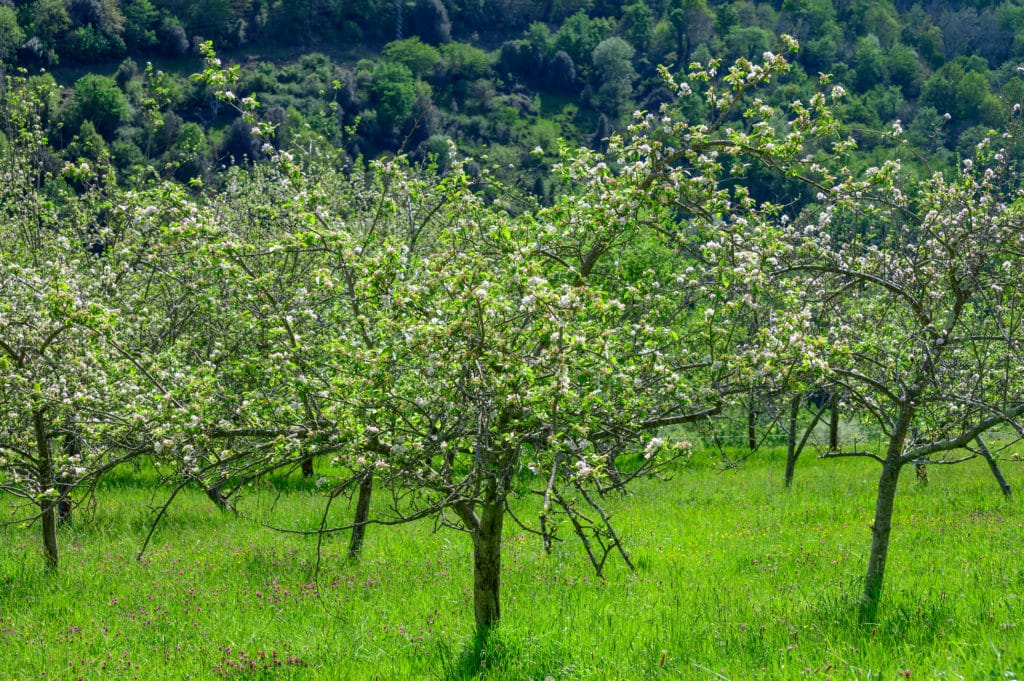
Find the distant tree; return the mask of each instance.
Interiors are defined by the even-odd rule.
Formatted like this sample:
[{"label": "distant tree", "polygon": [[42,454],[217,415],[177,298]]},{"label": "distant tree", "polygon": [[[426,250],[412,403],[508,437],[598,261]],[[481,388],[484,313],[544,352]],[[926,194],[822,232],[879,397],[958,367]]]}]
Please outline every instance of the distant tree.
[{"label": "distant tree", "polygon": [[630,4],[625,5],[622,9],[625,34],[630,44],[641,54],[645,54],[650,44],[654,23],[654,16],[652,11],[645,0],[638,0]]},{"label": "distant tree", "polygon": [[259,136],[254,134],[252,124],[241,118],[235,118],[227,130],[217,152],[217,156],[224,161],[238,163],[254,162],[260,160],[263,156],[261,149],[262,141]]},{"label": "distant tree", "polygon": [[447,43],[451,38],[451,23],[446,9],[441,0],[418,0],[409,14],[408,20],[409,32],[418,36],[428,43],[435,45]]},{"label": "distant tree", "polygon": [[579,75],[589,75],[594,50],[600,42],[611,35],[611,25],[609,21],[600,19],[592,19],[582,12],[578,12],[565,20],[556,33],[554,40],[553,48],[565,52],[571,57]]},{"label": "distant tree", "polygon": [[726,35],[724,40],[728,54],[734,57],[743,57],[749,59],[756,59],[765,52],[771,49],[773,37],[767,30],[757,26],[735,27]]},{"label": "distant tree", "polygon": [[164,17],[157,28],[158,45],[163,53],[176,57],[184,56],[189,52],[190,44],[187,34],[179,20],[173,17]]},{"label": "distant tree", "polygon": [[805,42],[832,34],[837,28],[835,23],[836,15],[833,3],[829,0],[783,0],[781,8],[780,29],[800,40],[802,47]]},{"label": "distant tree", "polygon": [[460,42],[453,41],[441,47],[442,66],[447,78],[471,81],[480,78],[486,77],[491,71],[494,60],[490,53],[475,46]]},{"label": "distant tree", "polygon": [[523,47],[530,60],[536,64],[542,63],[552,56],[555,49],[554,38],[548,25],[540,22],[532,22],[525,32],[522,40],[524,44]]},{"label": "distant tree", "polygon": [[571,93],[576,83],[577,76],[573,60],[566,52],[559,50],[552,57],[545,72],[546,78],[546,86],[554,91],[562,93]]},{"label": "distant tree", "polygon": [[16,51],[24,43],[26,35],[18,22],[17,14],[10,6],[0,5],[0,61],[9,61]]},{"label": "distant tree", "polygon": [[447,5],[450,9],[450,14],[455,24],[467,31],[478,31],[490,26],[494,19],[495,4],[485,0],[451,0]]},{"label": "distant tree", "polygon": [[953,62],[947,62],[923,84],[919,100],[921,104],[952,115],[952,124],[962,129],[979,123],[984,112],[987,118],[991,115],[994,119],[985,123],[995,123],[999,121],[999,112],[1001,108],[992,92],[985,73],[972,68],[976,66],[987,72],[984,60],[978,64],[964,63],[961,59]]},{"label": "distant tree", "polygon": [[30,21],[29,26],[31,35],[39,40],[46,48],[51,50],[55,47],[57,38],[60,34],[71,26],[71,20],[63,0],[37,0],[29,6]]},{"label": "distant tree", "polygon": [[413,75],[419,78],[428,78],[441,63],[441,53],[433,46],[423,43],[419,38],[414,37],[388,43],[383,47],[382,56],[387,60],[404,65],[409,68]]},{"label": "distant tree", "polygon": [[889,50],[899,35],[900,25],[895,11],[889,2],[875,2],[864,0],[856,0],[851,4],[858,9],[852,10],[851,22],[859,35],[875,37],[883,49]]},{"label": "distant tree", "polygon": [[872,36],[868,36],[857,40],[853,64],[854,70],[854,87],[860,92],[866,91],[883,81],[884,71],[884,58],[877,39]]},{"label": "distant tree", "polygon": [[[675,47],[677,58],[681,64],[688,64],[691,58],[692,50],[698,45],[710,39],[713,26],[713,14],[708,8],[706,0],[669,0],[667,11],[667,18],[674,31],[675,37]],[[737,52],[736,54],[746,54]]]},{"label": "distant tree", "polygon": [[621,38],[613,36],[604,40],[595,47],[592,58],[593,66],[593,80],[596,86],[595,103],[600,110],[606,113],[614,120],[620,120],[632,105],[633,84],[637,75],[633,66],[634,48]]},{"label": "distant tree", "polygon": [[916,52],[908,46],[901,43],[894,45],[885,59],[884,69],[890,82],[902,88],[904,94],[910,97],[916,97],[919,93],[922,81],[923,71]]},{"label": "distant tree", "polygon": [[147,50],[157,45],[158,41],[157,31],[159,12],[150,0],[128,0],[124,5],[123,12],[125,19],[124,37],[127,47],[133,51],[140,51]]},{"label": "distant tree", "polygon": [[409,68],[402,64],[382,60],[373,67],[369,88],[377,115],[377,121],[383,133],[389,134],[394,127],[404,125],[411,113],[417,96],[413,74]]},{"label": "distant tree", "polygon": [[66,151],[67,157],[73,161],[87,160],[93,163],[106,163],[109,159],[109,152],[106,144],[102,136],[98,134],[95,127],[91,121],[86,119],[81,124],[77,135],[73,138]]},{"label": "distant tree", "polygon": [[499,51],[499,55],[495,66],[498,73],[505,77],[517,78],[522,76],[527,53],[524,49],[524,42],[516,40],[509,40],[502,43]]},{"label": "distant tree", "polygon": [[79,126],[83,120],[91,120],[97,131],[107,139],[112,139],[118,127],[129,119],[131,112],[131,107],[126,97],[113,78],[96,74],[87,74],[75,82],[73,99],[71,110],[75,124]]},{"label": "distant tree", "polygon": [[827,35],[822,37],[809,40],[801,44],[801,51],[798,57],[800,61],[809,72],[829,73],[833,71],[833,65],[838,58],[841,41],[837,36]]},{"label": "distant tree", "polygon": [[907,128],[907,139],[916,148],[927,154],[937,154],[945,147],[947,140],[947,132],[950,126],[944,115],[931,106],[921,106]]}]

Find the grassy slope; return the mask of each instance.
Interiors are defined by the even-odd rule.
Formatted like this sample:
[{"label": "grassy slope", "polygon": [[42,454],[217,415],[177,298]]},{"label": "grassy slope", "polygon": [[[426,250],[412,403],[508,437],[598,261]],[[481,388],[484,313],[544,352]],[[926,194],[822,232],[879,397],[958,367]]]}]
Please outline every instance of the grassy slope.
[{"label": "grassy slope", "polygon": [[[933,468],[929,487],[918,488],[909,469],[903,479],[881,622],[863,627],[851,619],[868,546],[876,467],[868,461],[804,462],[792,493],[780,490],[781,464],[756,461],[738,472],[684,471],[667,483],[650,482],[630,498],[612,502],[640,570],[635,576],[615,562],[605,583],[593,579],[576,544],[567,541],[546,557],[535,538],[510,529],[505,549],[504,626],[482,648],[472,642],[468,541],[458,533],[432,533],[429,524],[370,530],[364,563],[355,566],[343,559],[346,536],[328,540],[318,583],[313,581],[314,540],[267,530],[259,520],[292,527],[314,525],[320,500],[309,491],[293,488],[274,503],[269,494],[247,500],[248,519],[222,516],[197,494],[175,507],[143,564],[133,559],[145,530],[147,493],[126,475],[102,492],[94,520],[63,530],[64,568],[52,578],[44,575],[35,529],[0,529],[0,679],[373,678],[600,679],[867,679],[925,678],[1010,679],[1024,676],[1024,564],[1019,560],[1024,518],[1016,502],[1004,502],[982,463]],[[1020,470],[1010,464],[1010,483],[1020,483]]]}]

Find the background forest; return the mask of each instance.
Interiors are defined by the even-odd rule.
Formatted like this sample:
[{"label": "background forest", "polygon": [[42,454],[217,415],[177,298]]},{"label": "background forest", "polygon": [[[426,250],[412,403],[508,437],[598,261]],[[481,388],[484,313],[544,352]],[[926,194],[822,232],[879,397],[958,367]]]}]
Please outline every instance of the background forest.
[{"label": "background forest", "polygon": [[681,74],[692,60],[752,58],[780,49],[776,35],[791,34],[802,44],[786,84],[767,94],[773,105],[811,96],[820,73],[829,73],[850,92],[836,111],[866,152],[896,123],[906,129],[908,143],[933,170],[970,156],[988,128],[1005,129],[1024,90],[1018,67],[1023,52],[1024,7],[1018,0],[927,3],[805,0],[710,2],[703,0],[344,0],[37,0],[30,2],[0,1],[0,60],[35,72],[35,85],[47,91],[51,167],[79,159],[115,165],[122,182],[133,182],[154,166],[183,181],[212,179],[211,170],[245,158],[260,159],[265,153],[235,109],[218,102],[207,84],[187,78],[198,68],[200,41],[211,39],[227,61],[241,65],[237,97],[255,96],[275,128],[279,146],[331,144],[354,158],[404,150],[416,160],[448,164],[448,143],[528,192],[550,202],[553,189],[546,164],[557,154],[558,141],[596,146],[627,123],[634,110],[654,111],[672,96],[658,72],[660,63]]}]

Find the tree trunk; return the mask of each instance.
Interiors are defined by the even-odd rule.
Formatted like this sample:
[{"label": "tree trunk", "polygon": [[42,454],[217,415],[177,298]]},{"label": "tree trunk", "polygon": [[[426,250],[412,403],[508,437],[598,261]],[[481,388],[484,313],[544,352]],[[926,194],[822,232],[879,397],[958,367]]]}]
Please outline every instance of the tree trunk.
[{"label": "tree trunk", "polygon": [[976,440],[979,446],[979,451],[988,464],[992,473],[996,479],[1004,496],[1008,499],[1012,499],[1012,491],[1011,487],[1003,475],[996,461],[980,435]]},{"label": "tree trunk", "polygon": [[302,459],[301,464],[301,471],[304,478],[308,478],[313,477],[315,473],[313,463],[313,456],[307,456]]},{"label": "tree trunk", "polygon": [[[63,474],[58,476],[57,487],[59,493],[58,512],[58,518],[60,525],[70,522],[72,515],[72,506],[70,495],[73,485],[69,476]],[[65,431],[62,444],[63,452],[69,463],[74,463],[81,454],[78,432],[73,417],[68,417],[65,424]]]},{"label": "tree trunk", "polygon": [[892,523],[892,518],[899,477],[903,464],[901,458],[908,431],[914,415],[913,399],[917,396],[912,395],[907,397],[900,407],[900,412],[892,432],[879,480],[874,521],[871,528],[872,540],[860,610],[860,618],[862,622],[875,622],[883,586],[885,569]]},{"label": "tree trunk", "polygon": [[[37,410],[33,415],[36,446],[39,459],[38,471],[40,488],[44,491],[53,489],[56,483],[53,467],[52,453],[46,427],[43,411]],[[40,508],[45,562],[48,568],[57,569],[59,562],[57,536],[57,500],[48,495],[39,502]]]},{"label": "tree trunk", "polygon": [[829,451],[838,451],[839,447],[839,439],[838,435],[839,429],[839,399],[838,394],[834,393],[830,396],[829,447]]},{"label": "tree trunk", "polygon": [[792,399],[790,406],[787,439],[787,455],[784,484],[786,488],[790,488],[795,472],[795,466],[800,452],[797,439],[797,426],[802,397],[801,393],[797,393]]},{"label": "tree trunk", "polygon": [[751,452],[755,451],[757,448],[757,420],[758,414],[754,409],[751,403],[747,416],[747,433],[748,447]]},{"label": "tree trunk", "polygon": [[367,469],[360,480],[359,489],[348,553],[351,558],[357,558],[361,551],[364,541],[367,521],[369,517],[371,498],[373,487],[373,473]]},{"label": "tree trunk", "polygon": [[861,620],[868,622],[875,621],[882,591],[891,529],[891,522],[901,465],[897,462],[885,461],[879,481],[874,522],[872,526],[872,542],[861,606]]},{"label": "tree trunk", "polygon": [[454,507],[471,535],[474,553],[474,610],[477,635],[482,636],[498,624],[501,616],[500,606],[501,554],[502,531],[504,515],[504,504],[500,501],[492,501],[482,505],[482,515],[477,516],[469,502]]}]

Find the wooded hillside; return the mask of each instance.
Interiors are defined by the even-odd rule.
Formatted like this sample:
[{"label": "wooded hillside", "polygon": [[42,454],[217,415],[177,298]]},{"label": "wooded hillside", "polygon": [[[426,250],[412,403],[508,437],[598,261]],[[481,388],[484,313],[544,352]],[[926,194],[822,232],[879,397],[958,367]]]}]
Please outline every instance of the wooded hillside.
[{"label": "wooded hillside", "polygon": [[82,158],[114,165],[122,182],[137,179],[154,163],[182,180],[209,180],[212,169],[244,158],[260,159],[260,145],[234,110],[219,104],[208,87],[187,77],[199,68],[197,46],[206,39],[244,72],[237,97],[255,96],[276,126],[279,145],[328,143],[346,150],[351,158],[400,151],[445,166],[450,142],[479,163],[500,169],[522,189],[549,200],[554,190],[544,162],[556,152],[559,139],[598,146],[636,110],[654,110],[671,97],[657,66],[680,72],[693,60],[752,58],[780,49],[777,35],[792,34],[802,44],[791,76],[770,95],[776,104],[809,95],[822,72],[850,91],[838,112],[868,151],[893,124],[905,128],[914,151],[934,170],[971,156],[987,129],[1007,127],[1024,90],[1018,67],[1024,48],[1019,32],[1024,23],[1024,7],[1019,0],[929,3],[807,0],[708,2],[701,0],[294,0],[39,0],[13,3],[0,1],[0,59],[36,74],[35,85],[48,91],[52,165]]}]

